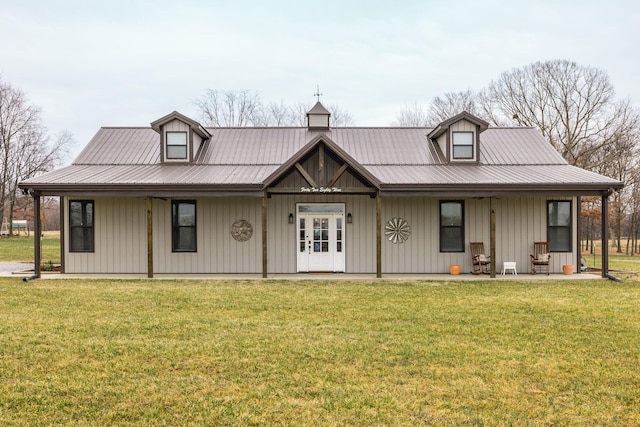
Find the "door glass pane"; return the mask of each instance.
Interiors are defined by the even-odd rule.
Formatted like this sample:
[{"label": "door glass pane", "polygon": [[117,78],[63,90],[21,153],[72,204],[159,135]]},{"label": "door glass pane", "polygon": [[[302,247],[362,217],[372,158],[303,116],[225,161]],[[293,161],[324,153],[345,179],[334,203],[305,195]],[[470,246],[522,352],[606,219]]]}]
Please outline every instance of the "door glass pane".
[{"label": "door glass pane", "polygon": [[303,213],[326,212],[334,212],[339,213],[343,211],[343,206],[339,205],[298,205],[298,212]]}]

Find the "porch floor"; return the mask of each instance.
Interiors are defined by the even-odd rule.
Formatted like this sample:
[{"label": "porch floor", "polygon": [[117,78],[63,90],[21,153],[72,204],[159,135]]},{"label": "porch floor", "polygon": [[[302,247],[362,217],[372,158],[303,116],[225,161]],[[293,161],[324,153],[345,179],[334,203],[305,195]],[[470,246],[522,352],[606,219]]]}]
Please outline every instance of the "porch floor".
[{"label": "porch floor", "polygon": [[[266,279],[260,274],[155,274],[153,279],[162,280],[289,280],[293,281],[308,280],[375,281],[471,281],[494,280],[510,281],[569,280],[593,280],[602,278],[600,274],[584,273],[570,275],[560,274],[511,274],[499,274],[493,279],[488,275],[461,274],[457,275],[443,274],[383,274],[381,279],[377,279],[375,274],[316,273],[299,273],[297,274],[269,274]],[[66,274],[42,272],[42,279],[147,279],[147,274]],[[27,277],[34,273],[22,273],[13,273],[13,277]]]}]

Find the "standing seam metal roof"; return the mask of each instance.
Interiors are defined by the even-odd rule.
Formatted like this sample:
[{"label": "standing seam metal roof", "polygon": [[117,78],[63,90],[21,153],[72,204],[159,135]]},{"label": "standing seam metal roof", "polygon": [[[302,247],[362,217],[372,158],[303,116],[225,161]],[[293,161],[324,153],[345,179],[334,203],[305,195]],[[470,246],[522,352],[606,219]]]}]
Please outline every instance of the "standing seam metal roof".
[{"label": "standing seam metal roof", "polygon": [[489,128],[481,134],[480,162],[473,165],[443,164],[427,135],[431,128],[334,128],[325,132],[309,131],[303,127],[261,128],[205,128],[213,136],[199,149],[194,164],[160,164],[160,135],[150,127],[105,127],[100,129],[70,166],[25,181],[21,186],[47,185],[52,188],[56,185],[191,185],[258,185],[320,134],[336,145],[383,184],[398,185],[449,185],[496,184],[513,185],[532,184],[559,185],[581,183],[618,187],[623,185],[618,181],[568,165],[538,131],[532,128]]}]

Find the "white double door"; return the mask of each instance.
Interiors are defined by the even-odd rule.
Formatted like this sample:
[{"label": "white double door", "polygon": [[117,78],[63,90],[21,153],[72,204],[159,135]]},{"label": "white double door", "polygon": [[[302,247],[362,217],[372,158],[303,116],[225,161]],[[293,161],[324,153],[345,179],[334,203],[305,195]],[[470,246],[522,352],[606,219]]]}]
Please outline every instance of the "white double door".
[{"label": "white double door", "polygon": [[297,204],[297,272],[345,272],[345,238],[344,204]]}]

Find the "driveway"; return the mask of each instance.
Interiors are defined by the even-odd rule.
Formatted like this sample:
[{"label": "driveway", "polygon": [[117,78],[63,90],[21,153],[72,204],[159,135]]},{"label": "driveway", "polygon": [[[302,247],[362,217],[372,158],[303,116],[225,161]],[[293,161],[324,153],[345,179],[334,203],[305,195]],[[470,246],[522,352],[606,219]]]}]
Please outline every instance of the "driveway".
[{"label": "driveway", "polygon": [[10,276],[14,272],[21,272],[34,269],[34,263],[12,262],[0,262],[0,276]]}]

